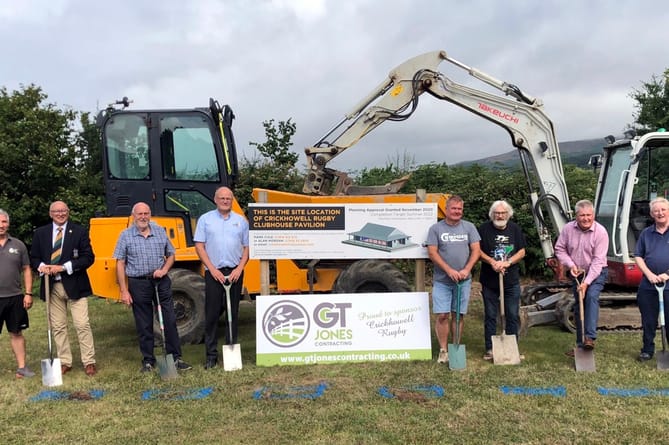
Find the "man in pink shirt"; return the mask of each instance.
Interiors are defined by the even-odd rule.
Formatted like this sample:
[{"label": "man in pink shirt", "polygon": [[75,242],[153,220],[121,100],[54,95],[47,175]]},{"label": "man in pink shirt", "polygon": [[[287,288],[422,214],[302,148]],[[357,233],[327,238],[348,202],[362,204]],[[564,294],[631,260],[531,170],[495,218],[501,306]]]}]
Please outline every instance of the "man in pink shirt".
[{"label": "man in pink shirt", "polygon": [[[584,335],[581,331],[581,324],[576,322],[576,342],[578,347],[589,350],[594,349],[597,332],[597,326],[599,311],[599,296],[608,277],[607,258],[609,238],[605,228],[594,219],[594,210],[592,202],[588,200],[581,200],[576,203],[575,208],[576,219],[566,224],[560,234],[555,246],[556,257],[567,269],[570,276],[574,279],[573,290],[576,301],[575,308],[575,319],[580,320],[578,297],[579,290],[584,291]],[[573,356],[573,350],[569,350],[566,355]]]}]

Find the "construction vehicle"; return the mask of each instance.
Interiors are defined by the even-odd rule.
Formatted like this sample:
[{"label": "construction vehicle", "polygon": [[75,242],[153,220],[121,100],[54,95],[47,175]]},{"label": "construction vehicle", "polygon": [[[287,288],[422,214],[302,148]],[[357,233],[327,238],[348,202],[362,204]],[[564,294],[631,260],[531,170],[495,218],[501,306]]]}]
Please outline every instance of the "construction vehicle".
[{"label": "construction vehicle", "polygon": [[[183,342],[196,342],[202,339],[204,286],[202,268],[195,253],[192,237],[198,216],[216,207],[211,199],[216,188],[222,184],[234,188],[237,175],[237,160],[231,127],[234,116],[230,108],[211,99],[209,108],[182,110],[128,110],[126,99],[121,109],[111,106],[98,115],[104,146],[103,162],[107,208],[106,215],[91,220],[91,237],[96,254],[96,262],[90,270],[95,295],[118,299],[113,248],[119,232],[131,224],[130,209],[136,201],[145,201],[151,206],[155,221],[166,228],[177,251],[175,265],[171,272],[178,328]],[[452,59],[443,51],[435,51],[410,59],[392,70],[386,79],[360,102],[314,145],[305,149],[308,169],[302,195],[274,190],[254,189],[253,194],[255,201],[277,204],[391,202],[436,202],[443,211],[446,197],[441,194],[398,194],[406,178],[382,186],[362,187],[355,185],[346,173],[329,168],[328,163],[384,122],[407,120],[417,108],[419,97],[424,93],[454,104],[504,128],[518,150],[527,182],[533,215],[543,253],[549,265],[558,271],[553,250],[553,238],[573,216],[553,124],[544,112],[541,101],[522,92],[519,88]],[[636,176],[639,163],[648,166],[648,180],[658,183],[651,154],[667,144],[664,133],[656,133],[637,140],[626,153],[638,153],[639,160],[628,156],[626,165],[617,154],[625,152],[624,142],[610,145],[604,153],[596,203],[599,220],[609,224],[611,281],[622,286],[633,286],[636,265],[630,259],[631,240],[627,236],[633,211],[643,212],[632,205],[634,201],[647,201],[652,194],[641,194]],[[398,268],[384,260],[275,260],[271,290],[276,293],[401,291],[410,290],[408,280]],[[536,287],[530,294],[533,308],[525,310],[534,325],[540,314],[560,320],[559,311],[567,309],[565,283],[557,281],[557,293],[551,294],[551,286]],[[505,95],[495,94],[458,84],[437,70],[445,60]],[[250,261],[245,270],[244,287],[251,296],[262,291],[260,261]],[[552,307],[545,303],[547,297],[553,298]],[[627,182],[623,188],[621,173]],[[243,212],[237,204],[234,211]],[[624,277],[629,281],[616,283]]]},{"label": "construction vehicle", "polygon": [[[119,291],[115,271],[114,248],[120,232],[132,224],[131,209],[135,202],[147,202],[152,210],[152,220],[165,228],[176,250],[175,263],[170,273],[177,325],[182,343],[197,343],[202,340],[204,329],[204,289],[203,268],[195,251],[193,237],[198,218],[207,211],[215,209],[213,198],[216,188],[225,185],[234,189],[238,173],[238,163],[232,128],[234,114],[231,108],[210,98],[209,108],[148,110],[129,109],[130,100],[123,98],[99,113],[96,120],[102,135],[106,212],[90,220],[90,236],[97,259],[89,271],[95,296],[119,300]],[[272,265],[274,280],[270,290],[277,293],[332,292],[382,292],[411,290],[407,278],[399,268],[387,261],[367,260],[275,260]],[[316,196],[271,192],[271,202],[294,203],[383,203],[434,202],[443,210],[446,198],[442,193],[422,194],[402,194],[396,193],[406,179],[370,190],[376,194],[353,196]],[[245,293],[252,296],[261,293],[261,269],[259,260],[252,260],[246,265],[244,279]],[[244,214],[238,203],[233,202],[233,211]],[[264,191],[256,190],[253,195],[259,200]]]}]

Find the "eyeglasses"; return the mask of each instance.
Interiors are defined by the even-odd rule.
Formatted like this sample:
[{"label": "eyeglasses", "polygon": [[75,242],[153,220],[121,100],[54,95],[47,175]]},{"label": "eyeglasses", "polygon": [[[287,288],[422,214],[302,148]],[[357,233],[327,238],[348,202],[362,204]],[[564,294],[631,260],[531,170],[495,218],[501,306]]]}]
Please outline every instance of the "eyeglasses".
[{"label": "eyeglasses", "polygon": [[504,211],[502,212],[493,212],[494,215],[502,216],[508,214],[508,212]]}]

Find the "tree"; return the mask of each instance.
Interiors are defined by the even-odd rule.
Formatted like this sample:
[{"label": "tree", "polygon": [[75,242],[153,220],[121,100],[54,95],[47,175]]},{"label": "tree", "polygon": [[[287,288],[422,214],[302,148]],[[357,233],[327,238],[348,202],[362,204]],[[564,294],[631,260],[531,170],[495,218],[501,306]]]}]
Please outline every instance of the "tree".
[{"label": "tree", "polygon": [[78,113],[72,110],[63,110],[46,101],[48,96],[37,86],[30,85],[9,93],[5,87],[0,88],[0,157],[2,164],[0,170],[0,206],[10,213],[12,234],[31,244],[33,228],[49,221],[48,206],[54,200],[65,200],[71,208],[72,219],[87,224],[89,214],[93,212],[101,195],[100,175],[101,163],[92,158],[100,147],[82,145],[83,140],[77,125]]},{"label": "tree", "polygon": [[277,125],[272,118],[271,120],[262,122],[265,129],[266,142],[260,143],[250,141],[250,145],[256,147],[261,156],[250,159],[245,157],[241,160],[239,179],[235,193],[237,199],[242,207],[246,207],[248,203],[252,201],[252,188],[263,188],[298,193],[302,190],[303,178],[294,166],[298,159],[298,154],[290,152],[290,148],[293,144],[292,139],[296,131],[296,124],[290,121],[279,121]]},{"label": "tree", "polygon": [[653,74],[650,81],[642,83],[642,88],[638,89],[634,89],[629,96],[637,102],[635,106],[637,111],[634,115],[635,121],[633,125],[639,134],[657,130],[659,128],[669,129],[669,69],[667,69],[661,78]]}]

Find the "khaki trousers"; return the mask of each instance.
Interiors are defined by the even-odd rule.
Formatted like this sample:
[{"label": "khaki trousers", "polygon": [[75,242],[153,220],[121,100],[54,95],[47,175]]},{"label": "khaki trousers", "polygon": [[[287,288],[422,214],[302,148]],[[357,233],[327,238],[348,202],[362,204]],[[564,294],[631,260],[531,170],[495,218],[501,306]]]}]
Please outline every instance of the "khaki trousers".
[{"label": "khaki trousers", "polygon": [[96,363],[95,358],[95,351],[93,337],[89,320],[87,298],[81,298],[77,300],[69,300],[62,283],[56,281],[52,287],[51,291],[50,310],[50,316],[54,339],[59,357],[62,365],[72,366],[73,360],[68,333],[68,328],[67,307],[70,306],[70,310],[73,322],[78,338],[80,349],[81,360],[84,366]]}]

